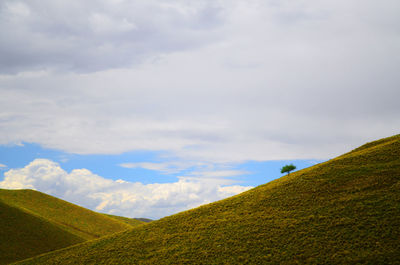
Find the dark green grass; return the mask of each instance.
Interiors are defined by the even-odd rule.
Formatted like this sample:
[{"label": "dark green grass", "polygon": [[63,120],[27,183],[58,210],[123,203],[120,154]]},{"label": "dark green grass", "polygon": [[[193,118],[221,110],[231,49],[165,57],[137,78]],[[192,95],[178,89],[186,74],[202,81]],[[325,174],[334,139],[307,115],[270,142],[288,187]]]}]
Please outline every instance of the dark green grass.
[{"label": "dark green grass", "polygon": [[29,212],[42,217],[60,226],[71,233],[88,240],[98,238],[102,236],[122,231],[131,228],[128,224],[84,208],[54,197],[34,190],[8,190],[0,189],[0,200],[12,206],[20,208],[27,212]]},{"label": "dark green grass", "polygon": [[291,174],[233,197],[155,221],[124,232],[57,251],[21,262],[21,264],[400,264],[400,136],[398,135],[365,145],[351,152],[326,162]]},{"label": "dark green grass", "polygon": [[85,240],[64,230],[58,226],[48,221],[41,218],[25,212],[20,209],[10,206],[0,201],[0,264],[5,264],[37,255],[82,242]]},{"label": "dark green grass", "polygon": [[29,190],[8,190],[0,189],[0,255],[0,264],[8,263],[14,261],[20,260],[65,247],[92,239],[122,231],[132,228],[132,226],[117,219],[117,217],[112,218],[89,210],[37,191]]}]

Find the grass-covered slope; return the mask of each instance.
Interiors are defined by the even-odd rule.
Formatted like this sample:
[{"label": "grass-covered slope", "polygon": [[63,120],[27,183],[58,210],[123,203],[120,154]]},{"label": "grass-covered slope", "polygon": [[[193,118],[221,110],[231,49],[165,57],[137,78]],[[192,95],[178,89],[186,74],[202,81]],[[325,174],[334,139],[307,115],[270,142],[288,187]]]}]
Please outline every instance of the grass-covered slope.
[{"label": "grass-covered slope", "polygon": [[19,209],[6,204],[0,201],[0,264],[6,264],[17,260],[21,260],[26,258],[35,256],[42,253],[51,251],[85,241],[83,239],[64,230],[49,221],[25,212]]},{"label": "grass-covered slope", "polygon": [[106,216],[114,219],[125,223],[133,227],[147,223],[144,221],[142,221],[136,218],[131,218],[119,216],[107,214],[103,214]]},{"label": "grass-covered slope", "polygon": [[8,190],[0,189],[0,200],[11,206],[22,209],[27,212],[41,217],[52,222],[71,233],[87,240],[98,238],[103,236],[132,228],[128,224],[73,204],[46,194],[32,190]]},{"label": "grass-covered slope", "polygon": [[106,235],[126,230],[133,227],[115,218],[111,218],[99,213],[94,212],[37,191],[29,190],[8,190],[0,189],[0,264],[5,264],[35,256],[40,254],[69,246]]},{"label": "grass-covered slope", "polygon": [[371,143],[330,161],[296,172],[236,196],[162,219],[131,230],[57,251],[21,263],[26,264],[294,264],[298,263],[321,264],[400,264],[400,136],[395,136]]}]

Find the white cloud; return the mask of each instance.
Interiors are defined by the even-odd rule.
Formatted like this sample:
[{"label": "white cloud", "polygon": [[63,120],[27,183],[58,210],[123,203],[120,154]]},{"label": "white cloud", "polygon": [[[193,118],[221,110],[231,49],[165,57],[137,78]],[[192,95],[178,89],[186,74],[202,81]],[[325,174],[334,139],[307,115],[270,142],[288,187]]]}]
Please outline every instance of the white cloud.
[{"label": "white cloud", "polygon": [[9,2],[5,3],[5,10],[13,17],[25,17],[29,16],[31,12],[30,11],[29,7],[25,4],[21,2],[15,1],[11,1],[13,2]]},{"label": "white cloud", "polygon": [[120,19],[112,18],[104,14],[94,13],[96,14],[92,14],[89,18],[89,21],[92,26],[94,31],[97,32],[109,33],[119,31],[128,31],[132,30],[137,29],[137,26],[133,23],[128,21],[127,18]]},{"label": "white cloud", "polygon": [[[205,0],[200,4],[193,4],[178,0],[168,1],[168,5],[155,1],[127,1],[113,2],[102,0],[97,0],[86,2],[73,0],[65,2],[44,1],[22,1],[2,0],[0,4],[0,53],[2,57],[0,64],[0,73],[18,73],[23,71],[47,69],[64,70],[76,72],[90,72],[113,68],[127,67],[138,64],[147,59],[182,49],[201,47],[216,38],[216,34],[210,30],[219,26],[219,15],[217,4]],[[203,22],[207,22],[207,31],[203,27]],[[31,45],[25,45],[28,40]]]},{"label": "white cloud", "polygon": [[[167,151],[171,156],[201,163],[236,162],[252,160],[331,158],[365,142],[398,133],[400,110],[399,97],[400,41],[398,37],[400,31],[399,0],[372,1],[368,0],[344,1],[235,1],[169,1],[165,4],[158,1],[99,1],[89,3],[82,1],[17,1],[2,1],[0,7],[11,5],[0,10],[0,49],[2,72],[0,79],[0,144],[30,142],[72,153],[91,154],[113,154],[136,150]],[[133,165],[160,171],[173,170],[173,166],[162,164]],[[110,33],[111,26],[119,29]]]},{"label": "white cloud", "polygon": [[186,169],[195,165],[199,166],[202,164],[196,163],[194,164],[190,162],[183,162],[177,161],[175,162],[164,162],[160,163],[148,162],[123,163],[122,162],[119,166],[126,168],[141,168],[151,170],[159,171],[165,174],[169,174],[178,173],[185,169]]},{"label": "white cloud", "polygon": [[8,167],[4,164],[1,164],[0,162],[0,168],[5,168]]},{"label": "white cloud", "polygon": [[180,178],[177,182],[160,184],[156,183],[144,185],[138,182],[134,183],[121,180],[113,181],[94,174],[86,169],[75,169],[69,173],[64,170],[55,162],[45,159],[36,159],[22,169],[12,169],[4,173],[5,178],[0,183],[0,188],[11,189],[20,189],[24,188],[35,189],[97,211],[131,217],[137,217],[158,218],[237,194],[251,188],[237,185],[226,185],[229,181],[221,179],[200,179]]}]

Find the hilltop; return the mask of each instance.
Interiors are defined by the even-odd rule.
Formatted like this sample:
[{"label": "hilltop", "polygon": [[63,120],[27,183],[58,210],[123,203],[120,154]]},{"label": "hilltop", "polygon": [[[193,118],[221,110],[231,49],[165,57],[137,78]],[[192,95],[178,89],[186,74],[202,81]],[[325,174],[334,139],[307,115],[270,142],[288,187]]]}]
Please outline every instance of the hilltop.
[{"label": "hilltop", "polygon": [[118,217],[113,218],[78,206],[46,194],[32,190],[10,190],[0,189],[0,265],[34,256],[51,251],[118,232],[124,231],[142,223],[138,221],[127,223],[117,219]]},{"label": "hilltop", "polygon": [[348,153],[331,160],[296,172],[233,197],[161,219],[127,231],[53,252],[21,262],[20,264],[244,264],[305,264],[354,264],[358,263],[379,264],[400,264],[400,134],[367,144]]}]

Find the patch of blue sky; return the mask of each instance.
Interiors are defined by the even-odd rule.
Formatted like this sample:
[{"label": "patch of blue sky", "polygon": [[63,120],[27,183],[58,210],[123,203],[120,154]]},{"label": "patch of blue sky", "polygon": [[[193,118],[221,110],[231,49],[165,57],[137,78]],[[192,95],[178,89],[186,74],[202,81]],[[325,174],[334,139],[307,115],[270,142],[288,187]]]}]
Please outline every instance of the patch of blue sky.
[{"label": "patch of blue sky", "polygon": [[[10,169],[24,167],[36,158],[42,158],[51,160],[59,163],[62,168],[68,172],[77,169],[85,168],[102,177],[115,180],[120,179],[131,182],[140,182],[144,184],[157,183],[167,183],[176,182],[179,176],[191,176],[193,172],[201,173],[201,171],[208,171],[210,165],[185,161],[180,161],[168,155],[164,152],[156,151],[136,151],[119,154],[107,155],[83,155],[66,153],[62,151],[44,148],[37,144],[27,143],[20,145],[0,145],[0,164],[3,165],[0,169],[0,181],[4,176],[4,172]],[[239,164],[229,164],[225,169],[248,173],[225,177],[237,184],[247,186],[257,186],[268,182],[282,176],[280,170],[284,165],[292,163],[297,167],[296,171],[310,166],[323,161],[319,160],[281,160],[277,161],[250,161]],[[222,165],[212,166],[215,170]]]},{"label": "patch of blue sky", "polygon": [[152,183],[162,183],[175,182],[177,179],[175,174],[167,175],[157,171],[140,168],[125,168],[120,166],[121,163],[150,161],[151,162],[160,162],[160,152],[148,151],[137,151],[114,155],[83,155],[66,153],[62,151],[44,148],[37,144],[27,143],[20,145],[0,145],[0,163],[6,165],[2,170],[1,180],[5,171],[14,168],[21,168],[25,166],[35,159],[40,158],[48,159],[53,161],[59,163],[62,168],[68,172],[77,169],[85,168],[102,177],[115,180],[120,179],[132,182],[140,182],[145,184]]}]

